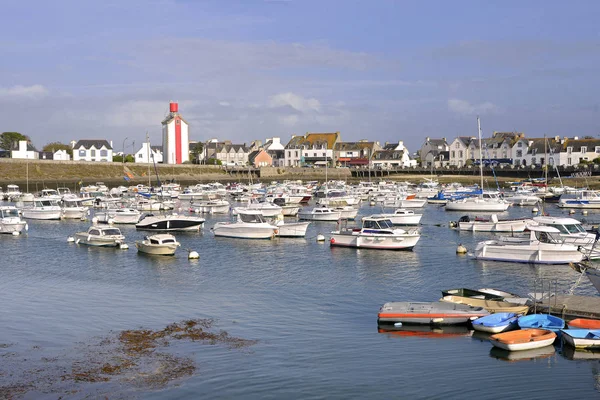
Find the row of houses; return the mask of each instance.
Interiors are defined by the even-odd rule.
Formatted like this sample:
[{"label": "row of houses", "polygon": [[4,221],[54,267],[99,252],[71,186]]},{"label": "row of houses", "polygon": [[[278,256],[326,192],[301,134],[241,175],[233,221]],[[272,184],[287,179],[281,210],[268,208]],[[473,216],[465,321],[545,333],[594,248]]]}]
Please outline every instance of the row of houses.
[{"label": "row of houses", "polygon": [[478,164],[480,157],[484,163],[501,164],[509,164],[515,166],[530,166],[557,165],[569,167],[592,161],[600,156],[600,139],[589,137],[580,138],[576,136],[571,138],[558,136],[550,138],[526,138],[524,133],[512,132],[494,132],[491,138],[481,139],[481,147],[478,138],[470,136],[458,136],[449,143],[446,138],[436,139],[427,138],[419,151],[419,156],[422,166],[450,167],[462,167],[471,163]]}]

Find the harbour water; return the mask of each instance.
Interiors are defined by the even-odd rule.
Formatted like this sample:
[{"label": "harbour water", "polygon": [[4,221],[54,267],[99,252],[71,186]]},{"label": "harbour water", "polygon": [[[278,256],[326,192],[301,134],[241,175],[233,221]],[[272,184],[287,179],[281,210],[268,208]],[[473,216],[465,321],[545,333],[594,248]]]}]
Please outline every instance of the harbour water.
[{"label": "harbour water", "polygon": [[[567,266],[542,266],[476,261],[454,253],[459,242],[472,251],[476,243],[491,236],[485,233],[460,233],[448,228],[448,222],[462,216],[428,204],[423,210],[422,238],[413,252],[401,252],[336,248],[314,239],[319,232],[327,236],[336,223],[311,223],[306,239],[247,240],[214,238],[209,227],[226,217],[208,217],[202,233],[175,234],[183,246],[174,257],[151,257],[138,254],[133,243],[148,234],[122,225],[130,250],[91,248],[67,242],[67,237],[90,226],[88,221],[29,221],[29,232],[22,237],[0,236],[0,395],[30,398],[181,398],[325,398],[329,399],[372,398],[476,398],[480,399],[515,398],[541,399],[596,398],[600,395],[600,353],[573,352],[558,346],[552,352],[516,355],[494,351],[486,339],[465,329],[407,334],[377,331],[377,311],[387,301],[432,301],[441,297],[440,289],[491,287],[518,293],[533,292],[536,279],[557,280],[559,291],[569,290],[579,275]],[[193,371],[159,385],[141,384],[129,374],[112,374],[107,380],[72,379],[75,368],[101,353],[102,345],[122,331],[141,328],[159,330],[170,324],[192,319],[214,319],[214,330],[223,330],[235,337],[256,341],[241,349],[214,342],[175,341],[154,350],[187,358],[195,367]],[[575,294],[598,295],[585,278],[575,289]],[[530,208],[512,207],[503,217],[529,215]],[[200,252],[200,260],[188,260],[185,248]],[[363,205],[359,216],[381,210]],[[565,213],[552,207],[552,215]]]}]

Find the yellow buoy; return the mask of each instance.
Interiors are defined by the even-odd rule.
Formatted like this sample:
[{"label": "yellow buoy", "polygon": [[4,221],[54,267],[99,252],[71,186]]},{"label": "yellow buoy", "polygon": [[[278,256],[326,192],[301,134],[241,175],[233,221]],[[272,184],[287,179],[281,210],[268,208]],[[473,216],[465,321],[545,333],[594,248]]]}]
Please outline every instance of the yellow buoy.
[{"label": "yellow buoy", "polygon": [[463,254],[467,253],[467,248],[461,244],[459,244],[456,250],[456,253],[459,254]]}]

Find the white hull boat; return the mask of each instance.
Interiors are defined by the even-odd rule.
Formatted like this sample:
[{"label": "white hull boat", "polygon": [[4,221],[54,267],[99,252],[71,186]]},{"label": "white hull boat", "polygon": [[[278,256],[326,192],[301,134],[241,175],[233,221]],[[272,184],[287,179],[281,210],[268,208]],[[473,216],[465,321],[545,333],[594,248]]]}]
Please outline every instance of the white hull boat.
[{"label": "white hull boat", "polygon": [[474,197],[471,197],[462,199],[449,201],[444,208],[448,211],[462,211],[485,212],[502,212],[507,210],[510,205],[511,204],[501,199]]},{"label": "white hull boat", "polygon": [[283,237],[305,237],[307,229],[311,222],[294,222],[288,223],[281,221],[275,225],[277,229],[276,236]]},{"label": "white hull boat", "polygon": [[146,237],[141,241],[136,241],[136,247],[139,253],[142,253],[154,255],[174,255],[176,251],[180,244],[173,235],[169,234],[159,234]]},{"label": "white hull boat", "polygon": [[422,217],[422,214],[416,214],[411,210],[401,209],[397,209],[394,213],[390,213],[376,214],[370,216],[373,218],[384,218],[388,219],[395,225],[418,225]]},{"label": "white hull boat", "polygon": [[95,213],[95,218],[97,218],[99,222],[119,224],[137,224],[140,219],[142,214],[139,210],[127,208],[121,208],[119,209],[111,209],[101,212]]},{"label": "white hull boat", "polygon": [[108,247],[121,247],[125,242],[125,237],[123,236],[118,228],[110,227],[103,227],[91,226],[87,232],[79,232],[74,235],[75,243],[89,246]]},{"label": "white hull boat", "polygon": [[481,218],[477,217],[473,218],[466,216],[461,217],[458,221],[451,223],[451,227],[455,227],[459,230],[463,231],[482,232],[523,232],[528,224],[530,224],[534,221],[530,218],[502,220],[498,219],[497,214],[493,214],[488,218]]},{"label": "white hull boat", "polygon": [[330,208],[324,207],[316,207],[311,210],[307,210],[303,209],[298,214],[299,219],[303,220],[314,221],[338,221],[341,217],[341,212],[338,210],[334,210]]},{"label": "white hull boat", "polygon": [[339,230],[333,232],[330,241],[331,246],[377,249],[396,250],[411,250],[416,245],[420,238],[420,233],[415,230],[408,232],[401,229],[394,229],[393,225],[389,219],[381,218],[365,218],[361,229],[346,228],[347,220],[342,220],[340,224]]},{"label": "white hull boat", "polygon": [[534,195],[517,195],[513,196],[505,196],[503,199],[517,206],[535,206],[539,204],[543,200],[539,197]]},{"label": "white hull boat", "polygon": [[197,213],[222,214],[226,214],[230,212],[230,203],[225,200],[210,200],[204,201],[192,202],[190,210]]},{"label": "white hull boat", "polygon": [[252,239],[272,239],[278,232],[278,227],[265,222],[261,212],[257,211],[246,211],[238,213],[236,222],[218,222],[213,226],[212,230],[215,236],[222,237]]},{"label": "white hull boat", "polygon": [[20,216],[17,208],[13,206],[0,206],[0,233],[7,234],[19,234],[22,232],[27,230],[28,226],[27,222],[22,220]]},{"label": "white hull boat", "polygon": [[568,264],[572,262],[579,262],[584,258],[584,254],[580,252],[577,246],[566,244],[555,236],[559,232],[556,228],[540,226],[529,226],[530,234],[529,238],[522,238],[508,237],[480,242],[476,247],[474,255],[476,259],[525,263],[548,264]]},{"label": "white hull boat", "polygon": [[301,207],[296,205],[283,205],[285,206],[281,206],[282,210],[282,212],[281,212],[283,216],[297,216],[299,211]]},{"label": "white hull boat", "polygon": [[405,208],[403,209],[410,208],[421,208],[427,203],[427,199],[418,199],[414,198],[416,199],[407,199],[401,200],[396,204],[401,208]]},{"label": "white hull boat", "polygon": [[538,329],[525,329],[496,334],[490,337],[490,342],[496,347],[510,351],[521,351],[541,348],[552,345],[558,335],[550,330]]},{"label": "white hull boat", "polygon": [[33,203],[33,207],[29,208],[23,208],[22,213],[23,217],[28,219],[45,220],[60,220],[62,216],[62,210],[56,201],[36,198]]},{"label": "white hull boat", "polygon": [[580,221],[571,218],[544,216],[533,217],[533,222],[539,225],[554,227],[560,231],[559,236],[565,243],[577,246],[581,246],[583,252],[589,259],[596,259],[600,258],[600,246],[594,242],[596,242],[596,235],[588,232],[583,227]]}]

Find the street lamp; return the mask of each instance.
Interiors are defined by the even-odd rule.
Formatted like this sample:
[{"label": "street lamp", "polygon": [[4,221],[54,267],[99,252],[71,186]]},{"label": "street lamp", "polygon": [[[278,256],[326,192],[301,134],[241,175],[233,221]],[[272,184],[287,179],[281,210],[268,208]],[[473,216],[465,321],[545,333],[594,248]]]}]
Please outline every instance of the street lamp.
[{"label": "street lamp", "polygon": [[124,165],[125,161],[125,142],[128,138],[129,137],[125,137],[123,140],[123,144],[122,149],[123,149],[122,162]]}]

